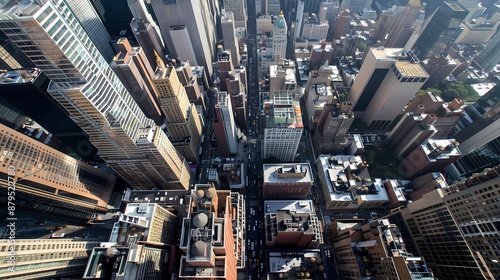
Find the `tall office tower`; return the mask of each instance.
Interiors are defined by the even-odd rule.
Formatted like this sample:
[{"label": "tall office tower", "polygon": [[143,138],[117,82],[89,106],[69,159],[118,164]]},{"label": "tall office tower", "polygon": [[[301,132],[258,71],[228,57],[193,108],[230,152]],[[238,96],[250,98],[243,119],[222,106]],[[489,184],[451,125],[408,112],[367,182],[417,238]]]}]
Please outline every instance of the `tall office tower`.
[{"label": "tall office tower", "polygon": [[427,79],[428,75],[415,57],[412,52],[405,52],[401,49],[377,48],[370,48],[365,58],[359,73],[346,99],[354,103],[354,111],[361,115],[365,123],[373,130],[386,130],[390,124],[396,117],[407,103],[411,100]]},{"label": "tall office tower", "polygon": [[287,39],[288,38],[287,31],[287,27],[285,19],[283,13],[281,12],[275,22],[273,27],[272,46],[272,60],[276,63],[281,64],[286,57]]},{"label": "tall office tower", "polygon": [[420,114],[411,112],[405,114],[391,131],[385,140],[385,144],[394,152],[396,157],[400,159],[404,158],[418,146],[436,134],[437,130],[433,125],[436,121],[436,116],[432,114]]},{"label": "tall office tower", "polygon": [[132,47],[126,38],[122,38],[118,40],[117,45],[120,51],[113,59],[110,66],[126,88],[142,111],[148,118],[154,120],[157,125],[162,125],[164,118],[156,100],[156,89],[151,78],[154,76],[154,71],[151,67],[142,47]]},{"label": "tall office tower", "polygon": [[212,119],[212,125],[215,135],[219,152],[221,156],[233,155],[237,153],[237,135],[235,123],[233,113],[232,107],[231,100],[227,93],[228,92],[216,92],[216,97],[215,112]]},{"label": "tall office tower", "polygon": [[294,100],[293,93],[289,92],[274,92],[273,100],[264,104],[264,131],[263,158],[275,157],[282,162],[290,162],[294,160],[304,128],[302,120],[302,116],[299,102]]},{"label": "tall office tower", "polygon": [[319,14],[320,6],[322,2],[327,2],[323,0],[307,0],[309,1],[305,1],[304,12],[309,14],[316,13],[314,14]]},{"label": "tall office tower", "polygon": [[423,61],[422,64],[424,68],[429,75],[429,78],[423,86],[422,88],[428,88],[434,86],[438,84],[451,74],[460,64],[459,60],[451,58],[448,54],[444,55],[439,55],[433,56]]},{"label": "tall office tower", "polygon": [[[233,221],[236,217],[236,211],[238,210],[233,208],[232,196],[230,191],[217,191],[213,186],[206,184],[196,184],[190,199],[190,206],[188,217],[184,218],[182,222],[182,229],[180,241],[180,248],[183,252],[180,262],[179,279],[220,279],[237,280],[237,260],[242,258],[240,247],[244,247],[244,243],[236,243],[233,234],[234,230]],[[244,216],[239,215],[241,220]]]},{"label": "tall office tower", "polygon": [[266,211],[265,218],[265,228],[271,230],[266,230],[265,242],[267,246],[309,248],[317,248],[323,244],[323,235],[320,226],[320,221],[315,212],[312,200],[272,200],[270,201],[264,201]]},{"label": "tall office tower", "polygon": [[334,33],[333,31],[333,36],[334,40],[340,39],[340,38],[344,36],[348,33],[348,29],[350,25],[351,19],[351,14],[350,10],[344,10],[340,11],[339,13],[335,15],[335,21],[334,19],[335,24],[333,25]]},{"label": "tall office tower", "polygon": [[246,119],[246,98],[245,73],[244,69],[236,69],[233,67],[232,56],[232,52],[222,50],[221,46],[219,46],[219,51],[217,55],[217,59],[218,71],[220,83],[220,87],[222,91],[226,91],[231,100],[231,105],[234,119],[239,128],[244,128],[247,126]]},{"label": "tall office tower", "polygon": [[204,115],[206,110],[205,96],[202,92],[197,82],[197,77],[193,73],[191,66],[188,60],[183,60],[179,61],[176,61],[176,66],[175,64],[177,75],[187,94],[189,99],[189,103],[193,103],[198,106],[201,106],[202,110],[197,110],[199,114]]},{"label": "tall office tower", "polygon": [[189,161],[198,161],[198,150],[200,142],[202,129],[200,119],[196,109],[195,105],[190,103],[186,92],[178,77],[176,70],[172,65],[165,66],[158,56],[158,65],[153,78],[153,83],[156,89],[160,106],[166,118],[166,129],[177,151],[185,157]]},{"label": "tall office tower", "polygon": [[90,0],[65,0],[65,2],[69,7],[72,11],[73,14],[81,25],[83,29],[87,34],[94,45],[104,58],[106,61],[110,62],[115,55],[115,53],[110,45],[111,37],[105,27],[103,23],[99,17],[96,11],[90,2]]},{"label": "tall office tower", "polygon": [[370,9],[372,4],[373,0],[343,0],[342,2],[341,0],[339,11],[343,11],[349,9],[352,13],[356,13],[363,10],[364,9]]},{"label": "tall office tower", "polygon": [[[405,236],[400,228],[386,219],[379,219],[363,225],[360,227],[356,227],[340,230],[334,238],[334,246],[337,258],[342,260],[339,264],[339,268],[342,279],[376,278],[387,279],[413,279],[432,280],[436,279],[430,269],[428,269],[425,261],[422,257],[414,255],[408,251],[406,242],[413,243],[408,239],[405,240]],[[367,271],[374,271],[375,273],[368,274]]]},{"label": "tall office tower", "polygon": [[461,32],[460,25],[468,13],[467,9],[457,2],[450,2],[443,1],[439,7],[432,16],[419,38],[414,45],[414,51],[418,58],[422,60],[426,58],[446,52],[448,49],[454,42]]},{"label": "tall office tower", "polygon": [[489,72],[494,69],[496,65],[500,62],[500,33],[498,33],[492,38],[487,42],[485,47],[478,55],[473,58],[473,61],[482,68],[485,72]]},{"label": "tall office tower", "polygon": [[460,142],[460,149],[463,155],[467,155],[476,149],[486,144],[500,136],[498,128],[500,124],[500,86],[496,86],[481,98],[472,106],[468,106],[466,110],[469,116],[474,121],[455,134],[455,138]]},{"label": "tall office tower", "polygon": [[[69,114],[47,91],[50,82],[45,73],[39,70],[19,70],[17,71],[9,71],[0,75],[0,96],[3,100],[0,103],[16,109],[36,122],[62,142],[64,150],[60,150],[68,155],[85,160],[94,160],[98,150],[90,143],[88,134],[76,124]],[[22,123],[18,122],[11,127],[16,127]]]},{"label": "tall office tower", "polygon": [[297,38],[299,38],[301,33],[303,20],[304,16],[304,10],[305,0],[299,0],[298,2],[297,0],[296,14],[294,23],[294,27],[293,36],[292,40],[295,42]]},{"label": "tall office tower", "polygon": [[282,10],[280,2],[280,0],[264,0],[262,1],[266,1],[265,11],[262,13],[267,14],[265,13],[272,15],[279,15]]},{"label": "tall office tower", "polygon": [[[51,80],[48,91],[71,115],[74,121],[90,136],[91,142],[98,149],[101,158],[134,188],[149,188],[153,186],[159,188],[188,188],[189,184],[182,185],[177,183],[181,178],[182,172],[190,172],[170,165],[174,164],[181,165],[182,159],[174,154],[157,153],[168,169],[176,168],[177,172],[165,173],[158,171],[158,166],[152,165],[143,152],[136,143],[141,137],[139,129],[153,126],[154,122],[145,116],[95,47],[74,17],[71,11],[63,2],[48,1],[42,5],[34,3],[11,3],[2,10],[3,15],[0,26],[26,54]],[[157,141],[161,143],[163,148],[169,148],[172,144],[160,133],[156,133]],[[12,33],[12,30],[21,31],[21,33]],[[34,47],[37,51],[33,52]]]},{"label": "tall office tower", "polygon": [[422,27],[418,24],[422,22],[416,20],[424,13],[423,8],[425,7],[420,4],[420,0],[416,0],[412,1],[409,1],[406,6],[392,6],[389,10],[383,11],[376,23],[372,36],[373,41],[380,41],[383,46],[390,48],[403,48],[407,43],[414,32],[418,31]]},{"label": "tall office tower", "polygon": [[234,67],[232,59],[232,53],[228,50],[224,50],[219,44],[218,48],[217,59],[217,64],[219,80],[220,84],[219,84],[222,91],[226,91],[227,89],[226,78],[234,74]]},{"label": "tall office tower", "polygon": [[[212,76],[212,60],[215,55],[215,24],[211,21],[212,17],[207,1],[197,0],[179,1],[170,0],[166,1],[152,1],[151,5],[157,18],[163,37],[172,57],[190,60],[191,65],[199,65],[203,66],[208,77]],[[190,57],[182,57],[181,54],[187,56],[186,51],[191,52],[191,47],[196,59],[195,61]],[[171,31],[177,31],[173,37]]]},{"label": "tall office tower", "polygon": [[96,11],[99,15],[108,32],[112,36],[123,36],[127,34],[131,34],[129,23],[133,16],[125,0],[90,0]]},{"label": "tall office tower", "polygon": [[[0,253],[0,258],[7,260],[0,266],[1,277],[5,279],[22,279],[26,280],[33,279],[40,279],[66,277],[81,277],[93,248],[98,247],[106,240],[93,239],[91,240],[80,239],[76,240],[71,238],[54,238],[50,239],[16,239],[14,244],[7,239],[0,240],[0,246],[2,249]],[[11,266],[8,261],[14,258],[15,268],[11,270]],[[9,249],[9,247],[15,244],[15,252]],[[15,253],[14,257],[11,252]]]},{"label": "tall office tower", "polygon": [[227,50],[231,51],[232,64],[237,67],[240,65],[240,57],[239,46],[238,41],[235,35],[235,26],[233,17],[233,13],[227,11],[221,16],[222,35],[224,47]]},{"label": "tall office tower", "polygon": [[412,151],[400,162],[399,168],[401,173],[406,178],[413,178],[429,172],[441,172],[446,167],[461,157],[462,154],[458,147],[460,145],[453,139],[428,139],[425,143],[418,146]]},{"label": "tall office tower", "polygon": [[496,204],[499,198],[498,188],[500,180],[500,171],[497,167],[491,170],[481,173],[452,185],[447,189],[438,189],[424,195],[422,199],[415,200],[399,213],[402,223],[406,224],[416,245],[422,256],[426,258],[428,267],[432,269],[435,275],[441,279],[494,279],[500,272],[498,265],[498,251],[496,247],[500,232],[496,222],[498,215]]},{"label": "tall office tower", "polygon": [[94,248],[83,274],[83,279],[108,279],[112,280],[125,279],[165,279],[169,277],[168,264],[172,248],[176,245],[179,220],[178,216],[156,203],[128,203],[123,213],[119,216],[118,221],[114,223],[112,232],[108,242],[104,243],[99,247]]},{"label": "tall office tower", "polygon": [[231,13],[235,16],[233,18],[234,22],[235,27],[242,27],[246,28],[247,15],[245,1],[243,0],[228,0],[224,1],[224,11],[227,16],[227,13]]},{"label": "tall office tower", "polygon": [[26,56],[8,36],[4,32],[0,31],[0,65],[1,69],[11,70],[25,68],[34,67],[34,64]]},{"label": "tall office tower", "polygon": [[135,38],[143,50],[150,64],[150,67],[156,67],[156,58],[154,54],[155,50],[162,59],[165,59],[165,44],[161,35],[161,31],[147,9],[144,0],[128,0],[128,4],[133,16],[130,26]]},{"label": "tall office tower", "polygon": [[95,213],[106,213],[109,199],[115,183],[115,177],[99,169],[70,157],[65,154],[47,146],[28,136],[0,124],[0,135],[2,140],[0,148],[3,152],[0,157],[2,178],[2,187],[6,189],[11,178],[6,178],[11,166],[15,167],[16,193],[16,210],[37,213],[69,220],[76,220],[83,222],[90,220]]},{"label": "tall office tower", "polygon": [[243,82],[241,78],[244,74],[240,74],[239,72],[235,72],[235,75],[232,75],[226,78],[226,82],[227,92],[231,99],[232,108],[236,123],[239,127],[244,128],[247,126],[246,119],[247,121],[246,114],[246,98],[245,87],[243,86]]}]

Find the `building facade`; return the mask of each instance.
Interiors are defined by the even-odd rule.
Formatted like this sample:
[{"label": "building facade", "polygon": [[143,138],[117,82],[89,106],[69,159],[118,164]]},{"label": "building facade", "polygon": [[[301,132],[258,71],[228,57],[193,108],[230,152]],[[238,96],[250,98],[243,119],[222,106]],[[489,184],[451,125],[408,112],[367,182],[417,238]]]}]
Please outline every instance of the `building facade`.
[{"label": "building facade", "polygon": [[264,130],[263,153],[263,158],[275,157],[282,162],[289,162],[294,160],[298,148],[303,131],[302,115],[299,102],[293,100],[293,94],[289,92],[274,92],[273,102],[264,102]]},{"label": "building facade", "polygon": [[[102,159],[135,188],[148,188],[154,186],[160,188],[170,180],[171,176],[159,173],[149,162],[135,142],[139,138],[140,128],[153,127],[155,123],[146,117],[135,102],[88,37],[68,6],[61,2],[48,1],[42,5],[35,3],[9,5],[2,10],[4,16],[0,22],[0,29],[6,31],[13,40],[38,67],[43,70],[51,80],[48,91],[71,115],[74,121],[90,136],[91,142],[97,148]],[[32,45],[38,52],[31,52]],[[177,157],[176,162],[182,162],[181,158]],[[24,12],[20,16],[19,9]],[[169,141],[166,145],[172,145]]]},{"label": "building facade", "polygon": [[[23,280],[48,278],[55,277],[70,277],[81,276],[84,271],[90,255],[93,249],[99,247],[104,240],[93,239],[85,240],[78,240],[66,238],[54,238],[50,239],[15,239],[15,268],[13,272],[8,262],[5,262],[0,265],[0,275],[9,279],[23,279]],[[1,259],[12,259],[9,248],[12,244],[6,238],[0,241],[1,250],[0,255]]]},{"label": "building facade", "polygon": [[237,153],[237,135],[235,123],[233,115],[232,105],[231,100],[226,92],[217,92],[216,98],[215,111],[212,121],[212,125],[215,135],[220,155],[223,156],[233,155]]}]

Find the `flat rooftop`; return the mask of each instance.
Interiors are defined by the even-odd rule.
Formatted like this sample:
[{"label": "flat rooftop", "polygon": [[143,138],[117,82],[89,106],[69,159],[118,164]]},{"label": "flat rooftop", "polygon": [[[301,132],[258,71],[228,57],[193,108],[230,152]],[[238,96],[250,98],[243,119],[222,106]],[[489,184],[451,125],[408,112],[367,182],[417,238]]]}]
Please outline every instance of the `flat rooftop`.
[{"label": "flat rooftop", "polygon": [[266,213],[274,213],[278,210],[286,210],[293,211],[297,213],[315,213],[314,209],[313,200],[267,200],[263,202],[265,203]]},{"label": "flat rooftop", "polygon": [[[309,163],[284,163],[280,164],[263,164],[263,173],[264,183],[313,183],[314,179],[312,174],[311,167]],[[278,173],[280,168],[286,171],[290,171],[290,168],[294,168],[293,172],[294,171],[298,172],[302,171],[304,174],[304,176],[283,178],[278,178]],[[297,167],[302,170],[297,170],[296,166]]]},{"label": "flat rooftop", "polygon": [[396,60],[395,65],[402,75],[402,76],[407,77],[429,77],[428,73],[425,70],[420,64],[421,63],[413,63],[410,61],[397,61]]}]

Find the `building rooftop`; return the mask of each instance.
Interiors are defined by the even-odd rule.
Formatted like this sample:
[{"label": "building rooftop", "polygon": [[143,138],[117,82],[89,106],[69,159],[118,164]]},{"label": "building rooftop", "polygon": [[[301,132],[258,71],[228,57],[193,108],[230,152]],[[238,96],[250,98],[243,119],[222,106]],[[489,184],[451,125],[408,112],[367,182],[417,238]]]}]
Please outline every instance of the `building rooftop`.
[{"label": "building rooftop", "polygon": [[263,171],[264,183],[287,183],[302,182],[313,183],[314,179],[312,173],[310,164],[306,163],[285,163],[281,164],[263,164]]},{"label": "building rooftop", "polygon": [[13,84],[30,83],[34,81],[42,71],[37,68],[31,68],[33,69],[17,70],[7,71],[3,73],[0,74],[0,84]]},{"label": "building rooftop", "polygon": [[386,48],[382,47],[374,48],[374,47],[369,50],[374,54],[377,59],[381,60],[385,59],[390,60],[396,60],[406,56],[405,52],[404,52],[403,48]]},{"label": "building rooftop", "polygon": [[0,2],[0,20],[6,20],[11,19],[20,18],[24,16],[31,16],[35,14],[39,10],[40,6],[33,0],[7,0]]},{"label": "building rooftop", "polygon": [[313,200],[265,200],[264,204],[266,208],[266,213],[274,213],[279,210],[285,210],[292,211],[298,213],[315,213],[314,209]]},{"label": "building rooftop", "polygon": [[454,140],[456,139],[428,139],[428,141],[421,145],[425,153],[430,161],[434,161],[436,160],[449,158],[451,156],[460,156],[462,155],[458,147],[459,143]]},{"label": "building rooftop", "polygon": [[420,64],[421,63],[413,63],[410,61],[397,61],[396,60],[395,65],[403,77],[429,77],[428,73],[425,70]]},{"label": "building rooftop", "polygon": [[[286,273],[292,276],[294,271],[295,271],[304,273],[304,277],[308,278],[309,276],[306,277],[306,271],[310,276],[315,272],[320,270],[319,267],[322,263],[320,250],[311,249],[313,250],[300,251],[295,253],[295,257],[281,252],[269,252],[269,273],[273,274]],[[305,271],[301,271],[302,267],[306,268]]]},{"label": "building rooftop", "polygon": [[302,115],[299,102],[293,100],[293,93],[289,92],[276,91],[273,98],[273,102],[266,102],[264,105],[266,122],[265,123],[265,128],[303,128]]}]

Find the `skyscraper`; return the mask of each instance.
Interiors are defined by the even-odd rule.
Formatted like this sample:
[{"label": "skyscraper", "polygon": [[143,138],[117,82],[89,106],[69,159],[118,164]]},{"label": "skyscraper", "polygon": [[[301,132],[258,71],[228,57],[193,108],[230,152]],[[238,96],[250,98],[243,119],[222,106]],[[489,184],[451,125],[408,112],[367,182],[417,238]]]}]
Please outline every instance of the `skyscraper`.
[{"label": "skyscraper", "polygon": [[447,51],[449,47],[453,44],[455,40],[460,34],[460,25],[467,15],[468,13],[467,9],[457,2],[453,1],[443,1],[439,7],[432,16],[419,38],[414,45],[414,51],[418,58],[422,60],[431,56],[440,54]]},{"label": "skyscraper", "polygon": [[239,46],[238,41],[235,35],[235,26],[234,22],[233,13],[227,11],[221,16],[222,33],[223,41],[225,49],[230,51],[233,65],[237,67],[240,65],[240,57]]},{"label": "skyscraper", "polygon": [[468,114],[474,121],[469,125],[465,127],[454,136],[460,143],[460,149],[464,155],[466,155],[478,148],[499,137],[500,136],[498,128],[500,124],[500,86],[497,85],[481,98],[472,106],[469,106],[466,110]]},{"label": "skyscraper", "polygon": [[[2,278],[15,279],[37,279],[81,276],[89,259],[89,256],[93,249],[100,247],[104,239],[82,240],[76,240],[69,238],[53,238],[49,239],[15,239],[15,268],[12,272],[8,266],[0,268]],[[0,258],[7,259],[11,256],[8,248],[12,245],[7,238],[0,240],[1,251],[0,252]]]},{"label": "skyscraper", "polygon": [[415,0],[407,2],[409,3],[405,6],[393,6],[388,10],[383,12],[375,25],[373,33],[375,34],[372,40],[379,40],[385,47],[392,48],[404,48],[413,33],[421,29],[420,22],[416,19],[424,15],[424,6],[420,5],[420,0]]},{"label": "skyscraper", "polygon": [[[48,91],[71,115],[73,119],[90,137],[91,141],[99,150],[100,156],[121,176],[135,188],[148,188],[153,187],[162,188],[188,188],[189,184],[180,185],[176,183],[172,186],[169,182],[177,182],[182,178],[182,172],[190,172],[179,168],[168,174],[161,172],[157,166],[152,165],[136,143],[141,137],[140,128],[154,127],[154,123],[145,116],[86,34],[68,6],[58,1],[47,1],[43,6],[34,2],[10,3],[1,12],[0,29],[6,32],[27,56],[52,80]],[[183,159],[175,154],[169,154],[167,160],[164,153],[158,155],[165,163],[168,170],[174,163],[180,165]],[[164,148],[173,145],[167,140],[160,140]],[[155,137],[166,138],[160,132]]]},{"label": "skyscraper", "polygon": [[246,1],[242,0],[228,0],[224,1],[224,11],[227,15],[228,12],[232,13],[234,16],[233,20],[236,27],[246,27],[247,16],[246,9],[246,4],[245,6]]},{"label": "skyscraper", "polygon": [[1,180],[1,186],[6,189],[8,184],[6,177],[10,166],[15,167],[17,200],[17,211],[25,211],[29,213],[36,213],[73,221],[86,222],[91,219],[94,214],[98,213],[105,214],[108,209],[107,205],[115,183],[115,176],[68,156],[64,153],[56,150],[26,135],[0,124],[0,148],[3,152],[0,158],[0,173],[6,176]]},{"label": "skyscraper", "polygon": [[90,0],[65,0],[65,2],[69,7],[72,11],[74,15],[95,46],[104,58],[108,63],[113,58],[115,54],[110,44],[111,37],[105,27],[91,3]]},{"label": "skyscraper", "polygon": [[212,121],[212,125],[215,135],[220,155],[223,156],[233,155],[237,153],[237,136],[232,107],[231,100],[226,92],[218,92],[215,97],[216,99],[215,108],[215,112]]},{"label": "skyscraper", "polygon": [[427,79],[428,75],[415,57],[412,52],[406,52],[402,49],[376,48],[370,48],[363,62],[363,64],[346,99],[354,103],[354,107],[353,111],[362,116],[364,122],[373,130],[385,130],[396,117],[407,103],[411,100]]},{"label": "skyscraper", "polygon": [[282,12],[281,12],[276,20],[274,24],[273,30],[272,43],[272,58],[275,63],[281,64],[286,57],[287,39],[288,38],[286,21]]},{"label": "skyscraper", "polygon": [[[63,143],[64,150],[61,151],[71,156],[85,160],[94,160],[98,150],[90,143],[88,134],[74,122],[67,111],[47,92],[50,81],[44,73],[39,70],[32,69],[28,70],[8,71],[0,76],[0,97],[2,97],[1,103],[6,105],[13,109],[17,109],[25,115],[32,119]],[[22,123],[19,122],[10,127],[16,127]]]},{"label": "skyscraper", "polygon": [[438,189],[424,195],[422,199],[415,200],[405,208],[401,210],[402,222],[405,223],[422,256],[426,258],[428,266],[432,269],[435,275],[441,279],[494,279],[500,273],[497,247],[499,235],[497,202],[499,198],[499,192],[500,172],[498,167],[491,170],[486,171],[452,185],[447,189]]},{"label": "skyscraper", "polygon": [[164,118],[157,102],[156,97],[156,90],[153,84],[152,79],[154,71],[151,67],[142,47],[132,47],[126,38],[120,38],[117,43],[117,45],[120,51],[113,59],[110,65],[114,72],[118,76],[125,87],[145,115],[150,119],[154,120],[157,125],[162,125]]},{"label": "skyscraper", "polygon": [[153,77],[153,82],[156,88],[157,96],[161,108],[166,118],[166,129],[170,137],[178,152],[184,156],[189,161],[197,161],[199,155],[198,151],[201,135],[202,128],[200,119],[196,109],[195,105],[190,103],[186,92],[177,75],[177,73],[173,65],[165,66],[159,57],[157,59],[158,66]]},{"label": "skyscraper", "polygon": [[473,59],[484,71],[489,72],[500,62],[500,33],[497,33],[488,43],[487,41],[485,48],[476,56]]},{"label": "skyscraper", "polygon": [[128,0],[128,4],[133,16],[132,20],[130,24],[133,33],[137,41],[144,51],[152,68],[156,66],[156,58],[154,54],[155,50],[162,59],[165,59],[165,53],[164,51],[166,47],[159,28],[147,10],[144,0]]},{"label": "skyscraper", "polygon": [[171,28],[178,26],[184,26],[186,34],[183,38],[190,38],[197,62],[190,61],[191,65],[197,65],[204,66],[209,78],[212,73],[212,60],[215,54],[215,25],[212,12],[207,1],[197,0],[178,1],[174,0],[167,0],[165,1],[152,1],[152,7],[157,18],[159,26],[168,49],[173,58],[190,59],[187,57],[183,57],[179,55],[183,50],[183,48],[190,47],[185,45],[176,45],[174,39],[170,33]]}]

